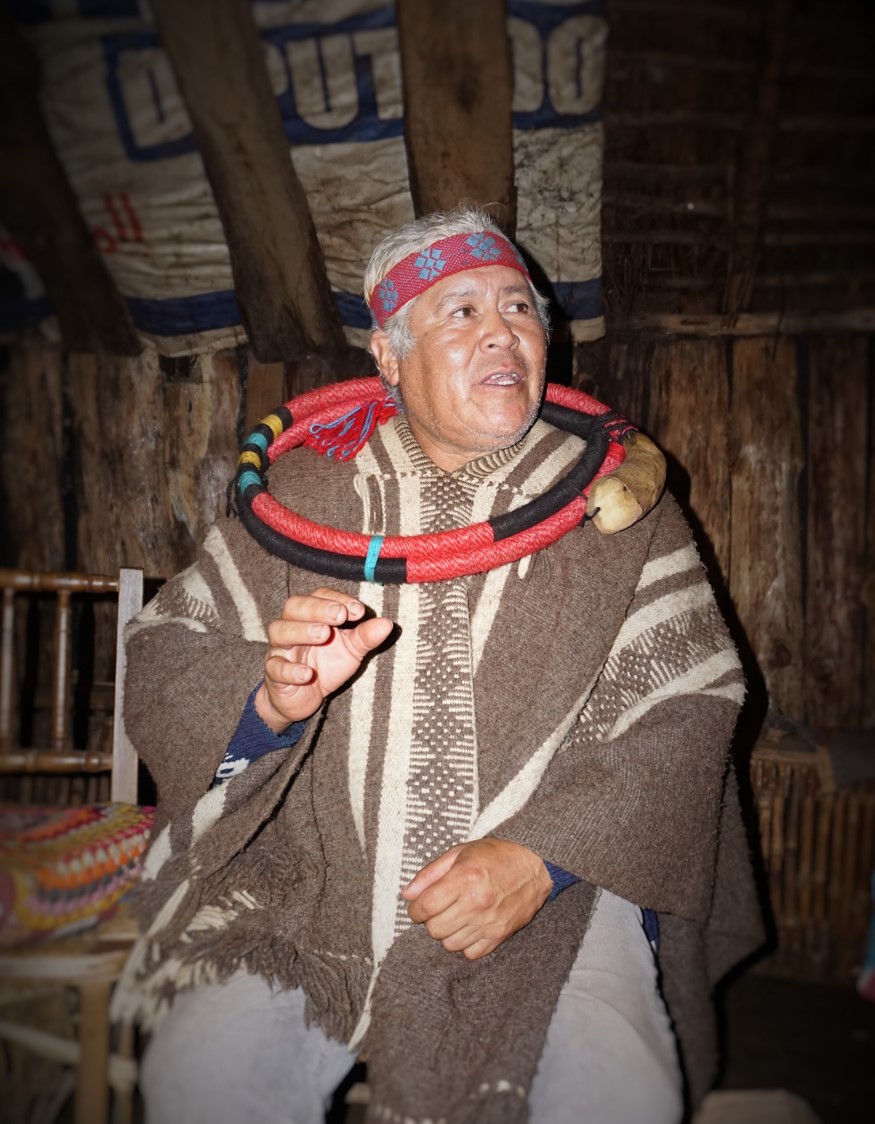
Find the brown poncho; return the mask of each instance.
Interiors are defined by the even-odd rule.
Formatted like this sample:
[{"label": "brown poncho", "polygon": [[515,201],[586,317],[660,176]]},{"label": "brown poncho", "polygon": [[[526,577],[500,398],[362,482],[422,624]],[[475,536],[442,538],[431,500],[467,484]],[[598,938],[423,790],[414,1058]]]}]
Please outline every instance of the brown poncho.
[{"label": "brown poncho", "polygon": [[[144,930],[115,1001],[115,1012],[153,1026],[178,989],[226,977],[242,964],[280,985],[305,989],[311,1014],[328,1033],[367,1050],[373,1119],[503,1123],[526,1120],[526,1097],[554,1005],[587,928],[596,885],[661,914],[661,973],[695,1095],[703,1092],[713,1062],[707,1001],[711,984],[759,939],[759,925],[727,749],[743,690],[739,665],[684,521],[668,496],[638,526],[610,538],[585,525],[542,553],[480,576],[417,586],[327,583],[265,554],[233,518],[212,529],[196,564],[169,583],[129,629],[126,727],[159,785],[159,817],[138,902]],[[338,465],[304,450],[281,459],[271,472],[276,497],[319,522],[373,534],[431,532],[484,519],[540,495],[580,453],[582,442],[539,422],[520,444],[445,475],[421,453],[402,418],[380,429],[354,462]],[[266,755],[216,789],[209,789],[247,695],[261,674],[267,627],[291,592],[309,593],[324,583],[345,588],[398,626],[392,640],[312,721],[295,749]],[[476,962],[449,953],[408,920],[399,890],[422,865],[459,841],[491,835],[519,842],[581,878],[494,953]]]}]

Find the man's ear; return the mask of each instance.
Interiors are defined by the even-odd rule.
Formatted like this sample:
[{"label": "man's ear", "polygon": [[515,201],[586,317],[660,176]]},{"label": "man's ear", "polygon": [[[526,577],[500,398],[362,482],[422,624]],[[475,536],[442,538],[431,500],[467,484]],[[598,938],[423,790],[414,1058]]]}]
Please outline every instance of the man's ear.
[{"label": "man's ear", "polygon": [[398,360],[390,344],[389,338],[384,331],[377,329],[371,335],[369,350],[373,356],[383,379],[388,386],[395,387],[399,382]]}]

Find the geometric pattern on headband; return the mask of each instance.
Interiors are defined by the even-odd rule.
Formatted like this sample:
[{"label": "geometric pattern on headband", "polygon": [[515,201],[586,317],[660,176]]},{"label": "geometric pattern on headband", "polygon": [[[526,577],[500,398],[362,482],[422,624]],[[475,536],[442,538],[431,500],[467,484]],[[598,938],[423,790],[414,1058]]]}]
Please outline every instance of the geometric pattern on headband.
[{"label": "geometric pattern on headband", "polygon": [[425,248],[409,255],[396,264],[374,288],[368,300],[368,304],[380,328],[409,301],[425,291],[438,281],[460,272],[492,265],[504,265],[515,269],[531,280],[526,264],[516,247],[502,235],[487,231],[468,234],[460,234],[437,240]]}]

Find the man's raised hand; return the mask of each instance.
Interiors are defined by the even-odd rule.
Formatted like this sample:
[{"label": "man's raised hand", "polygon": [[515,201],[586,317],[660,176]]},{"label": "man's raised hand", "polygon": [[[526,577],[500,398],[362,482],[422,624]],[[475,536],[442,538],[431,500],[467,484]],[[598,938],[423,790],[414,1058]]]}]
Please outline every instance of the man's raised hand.
[{"label": "man's raised hand", "polygon": [[365,656],[385,641],[394,627],[387,618],[364,619],[365,607],[353,597],[328,588],[320,588],[308,596],[293,596],[285,602],[280,617],[268,626],[269,649],[264,662],[264,681],[255,698],[256,711],[265,723],[278,734],[293,722],[306,720],[317,710],[325,698],[344,684],[357,670]]}]

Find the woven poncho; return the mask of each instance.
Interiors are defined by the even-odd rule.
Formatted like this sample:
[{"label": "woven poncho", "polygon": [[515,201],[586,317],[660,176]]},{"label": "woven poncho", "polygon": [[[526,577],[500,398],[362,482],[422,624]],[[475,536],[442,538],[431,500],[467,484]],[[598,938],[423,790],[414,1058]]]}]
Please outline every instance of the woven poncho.
[{"label": "woven poncho", "polygon": [[[291,592],[310,593],[320,582],[264,553],[233,519],[213,528],[195,565],[169,583],[129,629],[126,727],[159,785],[159,817],[138,903],[144,929],[116,998],[116,1013],[153,1025],[179,988],[225,977],[242,964],[283,986],[305,988],[311,1014],[329,1033],[368,1051],[372,1118],[506,1123],[526,1119],[526,1096],[556,999],[585,932],[596,885],[661,913],[664,985],[695,1089],[701,1091],[711,1062],[706,1014],[709,987],[760,935],[727,749],[743,689],[739,665],[684,521],[668,497],[648,517],[620,536],[602,536],[586,525],[539,554],[485,574],[422,586],[338,585],[398,624],[392,641],[310,722],[304,739],[291,751],[267,755],[216,789],[208,790],[248,693],[261,674],[267,627]],[[355,461],[337,466],[304,450],[281,460],[271,472],[275,495],[317,521],[372,534],[415,534],[468,523],[526,502],[545,489],[581,451],[581,442],[539,422],[519,445],[444,474],[422,454],[402,418],[380,429]],[[581,878],[489,957],[473,962],[447,952],[407,919],[399,889],[421,865],[459,841],[490,834],[521,843]]]}]

